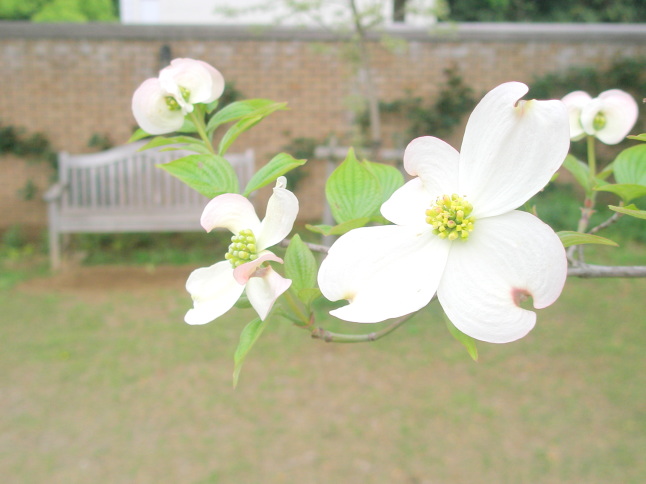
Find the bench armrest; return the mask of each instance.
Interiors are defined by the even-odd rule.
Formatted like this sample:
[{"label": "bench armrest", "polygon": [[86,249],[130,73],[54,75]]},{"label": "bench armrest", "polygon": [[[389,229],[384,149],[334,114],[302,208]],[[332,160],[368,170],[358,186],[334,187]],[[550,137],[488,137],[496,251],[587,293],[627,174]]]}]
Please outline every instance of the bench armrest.
[{"label": "bench armrest", "polygon": [[56,201],[60,199],[67,188],[68,185],[57,182],[48,189],[43,196],[43,198],[46,202],[51,203]]}]

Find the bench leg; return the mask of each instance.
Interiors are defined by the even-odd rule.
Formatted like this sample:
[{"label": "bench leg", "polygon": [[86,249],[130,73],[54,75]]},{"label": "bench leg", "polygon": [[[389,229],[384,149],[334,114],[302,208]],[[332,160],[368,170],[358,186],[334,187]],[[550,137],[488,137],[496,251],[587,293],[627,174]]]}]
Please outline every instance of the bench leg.
[{"label": "bench leg", "polygon": [[58,214],[56,208],[52,203],[49,207],[49,249],[50,267],[53,271],[60,267],[61,255],[60,234],[58,230]]}]

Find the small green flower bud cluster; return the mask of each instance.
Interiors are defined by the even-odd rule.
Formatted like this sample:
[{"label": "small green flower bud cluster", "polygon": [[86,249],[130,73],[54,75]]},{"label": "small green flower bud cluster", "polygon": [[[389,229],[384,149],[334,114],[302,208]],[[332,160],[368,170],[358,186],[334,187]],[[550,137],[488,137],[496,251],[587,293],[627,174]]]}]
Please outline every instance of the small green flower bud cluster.
[{"label": "small green flower bud cluster", "polygon": [[229,246],[228,251],[225,255],[225,259],[230,261],[233,268],[235,268],[242,264],[255,260],[258,257],[255,236],[252,231],[248,229],[244,229],[237,235],[233,235],[231,238],[231,243]]},{"label": "small green flower bud cluster", "polygon": [[594,130],[598,131],[604,128],[606,124],[606,117],[604,113],[602,112],[598,112],[595,116],[593,120],[593,126]]},{"label": "small green flower bud cluster", "polygon": [[166,98],[165,98],[167,106],[170,111],[177,111],[181,109],[181,108],[176,99],[172,96],[166,96]]},{"label": "small green flower bud cluster", "polygon": [[434,228],[433,233],[444,239],[453,240],[466,240],[473,229],[475,218],[469,216],[473,209],[472,205],[457,194],[443,196],[438,198],[433,206],[426,210],[426,222]]},{"label": "small green flower bud cluster", "polygon": [[180,93],[184,101],[189,102],[190,96],[190,90],[189,90],[182,86],[179,86]]}]

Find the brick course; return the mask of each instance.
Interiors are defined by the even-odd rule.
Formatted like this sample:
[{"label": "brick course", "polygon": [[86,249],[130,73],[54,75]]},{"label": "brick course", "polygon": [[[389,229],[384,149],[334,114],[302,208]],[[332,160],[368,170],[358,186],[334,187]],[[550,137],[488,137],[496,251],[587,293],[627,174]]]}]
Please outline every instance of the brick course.
[{"label": "brick course", "polygon": [[[352,117],[348,102],[358,91],[358,76],[342,57],[344,43],[323,32],[276,29],[255,32],[239,27],[217,27],[93,25],[60,25],[0,23],[0,122],[26,128],[29,133],[41,131],[51,140],[55,149],[76,152],[88,151],[87,142],[94,133],[107,134],[116,145],[126,142],[136,124],[129,109],[132,92],[145,78],[158,75],[160,48],[170,46],[172,57],[196,57],[212,64],[247,97],[264,97],[288,102],[290,110],[273,115],[237,141],[234,147],[254,147],[259,163],[265,163],[295,137],[324,138],[332,133],[342,139],[350,132]],[[616,26],[476,24],[438,28],[432,32],[399,30],[393,33],[408,41],[398,51],[389,51],[374,42],[369,47],[377,89],[383,101],[401,98],[406,89],[431,101],[444,81],[443,70],[457,64],[466,83],[480,93],[508,80],[529,82],[536,76],[577,65],[607,67],[619,57],[646,57],[646,27],[639,25]],[[320,162],[309,169],[313,172],[301,196],[303,220],[320,218],[324,169]],[[41,213],[37,216],[5,215],[0,222],[0,230],[14,223],[42,224],[45,219],[43,202],[30,202],[27,210]],[[3,182],[0,186],[3,213],[16,212],[15,207],[7,207],[8,191],[16,191]],[[12,176],[7,167],[16,161],[2,157],[3,181]],[[393,132],[384,134],[384,143],[390,146]],[[452,142],[457,146],[460,136],[458,132]]]}]

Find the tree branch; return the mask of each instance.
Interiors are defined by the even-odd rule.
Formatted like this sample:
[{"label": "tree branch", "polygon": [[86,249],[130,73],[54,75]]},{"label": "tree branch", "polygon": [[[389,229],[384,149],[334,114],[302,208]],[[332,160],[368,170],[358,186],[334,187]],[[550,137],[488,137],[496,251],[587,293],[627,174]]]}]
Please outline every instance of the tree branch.
[{"label": "tree branch", "polygon": [[635,278],[646,277],[646,266],[607,266],[587,264],[580,264],[568,268],[568,277],[593,278]]}]

